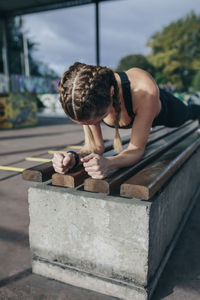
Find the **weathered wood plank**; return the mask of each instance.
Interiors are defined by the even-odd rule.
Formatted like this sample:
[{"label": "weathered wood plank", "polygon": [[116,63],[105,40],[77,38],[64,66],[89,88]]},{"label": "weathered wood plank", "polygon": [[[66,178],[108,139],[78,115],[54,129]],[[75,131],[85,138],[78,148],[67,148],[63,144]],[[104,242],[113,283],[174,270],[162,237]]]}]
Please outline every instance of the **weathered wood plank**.
[{"label": "weathered wood plank", "polygon": [[175,127],[171,128],[167,127],[158,128],[158,130],[152,131],[149,137],[147,145],[149,145],[160,139],[161,137],[163,138],[168,135],[179,130],[184,127],[192,123],[191,119],[190,121],[187,121],[186,123],[179,127]]},{"label": "weathered wood plank", "polygon": [[46,181],[50,179],[53,173],[55,173],[55,171],[52,165],[52,162],[48,162],[46,163],[40,164],[30,168],[26,169],[22,172],[22,178],[25,180],[38,182],[42,182]]},{"label": "weathered wood plank", "polygon": [[[75,171],[73,172],[68,172],[67,174],[63,174],[55,173],[52,175],[52,185],[54,185],[68,187],[74,188],[83,183],[85,179],[89,178],[89,176],[82,165]],[[108,156],[111,156],[116,154],[113,149],[111,150],[106,152],[105,151],[103,155],[104,157]],[[129,143],[125,144],[123,146],[125,149]]]},{"label": "weathered wood plank", "polygon": [[76,170],[76,171],[70,173],[70,172],[64,175],[64,174],[55,173],[52,177],[52,184],[58,186],[72,187],[73,188],[78,186],[84,182],[84,179],[88,178],[88,174],[87,173],[82,166],[79,166]]},{"label": "weathered wood plank", "polygon": [[[23,181],[24,180],[39,182],[43,182],[48,180],[52,178],[52,176],[55,172],[51,162],[47,163],[45,163],[37,165],[33,167],[25,169],[22,174]],[[80,174],[76,172],[78,171],[77,169],[74,175],[74,178],[68,177],[64,179],[60,177],[60,180],[66,183],[66,182],[70,181],[69,182],[70,187],[72,183],[74,180],[74,187],[77,186],[80,181],[78,179],[79,176],[82,177],[84,181],[85,177],[84,170],[81,171]],[[105,142],[105,152],[109,151],[114,148],[113,147],[113,142],[114,141],[110,140]],[[123,145],[129,142],[130,136],[126,136],[122,138],[122,143]],[[157,132],[163,129],[163,128],[164,127],[161,126],[157,127],[152,130],[152,134]],[[56,183],[58,179],[58,178],[55,177]]]},{"label": "weathered wood plank", "polygon": [[[51,162],[47,163],[45,163],[37,165],[33,167],[25,169],[22,174],[23,181],[24,180],[39,182],[43,182],[48,180],[51,179],[53,174],[56,174]],[[161,126],[158,127],[154,129],[153,129],[150,135],[150,138],[149,143],[152,143],[162,137],[161,136],[161,135],[168,134],[172,131],[178,129],[170,128],[165,128]],[[78,182],[80,182],[78,179],[79,176],[83,178],[83,180],[86,178],[83,170],[80,169],[80,175],[76,170],[74,177],[74,179],[70,177],[65,178],[64,180],[61,175],[60,180],[65,182],[65,184],[67,184],[67,180],[69,180],[69,184],[74,181],[75,186],[73,187],[77,186]],[[107,152],[113,149],[113,142],[114,141],[110,140],[105,142],[105,152]],[[122,138],[122,144],[125,145],[129,142],[130,136],[126,136]],[[53,178],[58,182],[58,175],[56,179],[56,177]],[[104,156],[110,155],[114,154],[108,153]],[[69,173],[70,175],[68,175],[73,177],[73,173]],[[69,185],[64,185],[67,186]]]},{"label": "weathered wood plank", "polygon": [[148,200],[154,196],[154,195],[163,185],[181,166],[192,154],[200,145],[200,138],[197,132],[195,132],[173,147],[152,163],[147,166],[122,184],[120,190],[120,195],[126,197],[137,198],[141,199]]},{"label": "weathered wood plank", "polygon": [[[43,182],[48,180],[52,178],[52,176],[55,172],[55,171],[52,165],[52,162],[48,162],[50,163],[45,163],[37,165],[33,167],[25,169],[22,173],[22,176],[23,180],[33,181],[38,182]],[[111,140],[105,142],[105,150],[106,152],[112,149],[113,147],[113,141]],[[74,173],[74,179],[69,177],[68,178],[69,181],[79,182],[78,180],[78,176],[77,169]],[[130,137],[128,136],[126,136],[122,138],[122,144],[127,144],[125,143],[129,142]],[[80,174],[84,181],[84,171],[83,169],[80,173]],[[60,180],[62,180],[66,181],[67,179],[63,180],[60,176]],[[56,179],[56,183],[57,181],[59,179]],[[84,168],[80,168],[80,170]]]},{"label": "weathered wood plank", "polygon": [[182,127],[178,130],[158,141],[147,147],[145,153],[143,157],[139,162],[134,165],[130,167],[119,169],[111,173],[104,179],[97,179],[89,178],[85,180],[84,185],[84,189],[88,191],[105,193],[108,194],[115,192],[119,192],[120,185],[126,180],[135,174],[148,164],[157,158],[177,143],[179,142],[198,128],[198,121],[194,121],[186,126]]},{"label": "weathered wood plank", "polygon": [[[55,185],[74,188],[83,183],[85,179],[89,178],[89,176],[85,171],[83,167],[77,171],[65,174],[61,174],[57,173],[53,174],[52,179],[52,184]],[[157,128],[151,131],[147,145],[151,144],[155,141],[171,133],[172,132],[177,130],[177,128],[170,128],[160,127],[162,128]],[[112,149],[111,145],[112,141],[110,141],[110,144],[107,144],[106,149],[107,150],[103,155],[104,157],[109,156],[115,155],[115,154],[114,150],[112,150],[108,151],[108,149]],[[129,136],[122,139],[123,148],[127,148],[129,140]]]}]

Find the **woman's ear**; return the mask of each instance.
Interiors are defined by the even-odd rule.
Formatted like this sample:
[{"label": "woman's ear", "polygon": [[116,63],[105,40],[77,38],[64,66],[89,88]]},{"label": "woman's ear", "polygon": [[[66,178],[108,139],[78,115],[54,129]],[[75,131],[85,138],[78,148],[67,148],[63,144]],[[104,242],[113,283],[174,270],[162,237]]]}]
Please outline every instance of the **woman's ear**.
[{"label": "woman's ear", "polygon": [[110,92],[111,98],[114,94],[114,88],[113,84],[110,88]]}]

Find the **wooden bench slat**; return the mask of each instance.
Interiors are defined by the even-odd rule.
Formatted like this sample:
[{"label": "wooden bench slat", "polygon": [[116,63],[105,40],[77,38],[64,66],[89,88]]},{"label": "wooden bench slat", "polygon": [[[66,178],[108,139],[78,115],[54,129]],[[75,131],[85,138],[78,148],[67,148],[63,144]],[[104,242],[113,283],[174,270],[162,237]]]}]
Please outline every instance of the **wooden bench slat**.
[{"label": "wooden bench slat", "polygon": [[161,138],[161,135],[164,139],[164,137],[172,133],[177,131],[186,126],[187,126],[192,123],[191,119],[190,121],[188,121],[181,126],[179,127],[171,127],[173,128],[165,127],[161,128],[158,130],[152,132],[149,137],[147,145],[151,145],[149,144],[153,143]]},{"label": "wooden bench slat", "polygon": [[[33,181],[38,182],[43,182],[48,180],[51,179],[53,174],[56,174],[51,162],[47,163],[43,163],[30,168],[25,169],[22,173],[22,176],[23,180]],[[160,138],[162,134],[168,134],[173,130],[178,130],[175,128],[166,128],[162,126],[161,126],[153,128],[150,137],[149,143],[153,143],[156,140]],[[80,173],[75,172],[75,174],[73,173],[69,173],[67,178],[64,179],[60,178],[60,180],[65,182],[65,185],[69,180],[69,184],[71,187],[71,182],[75,181],[74,182],[74,186],[72,187],[75,187],[82,181],[78,179],[79,176],[83,178],[82,183],[85,178],[86,175],[83,169],[81,172],[79,169]],[[110,140],[105,142],[105,153],[113,148],[113,142],[114,141]],[[123,145],[128,143],[130,138],[130,136],[126,136],[122,138],[122,143]],[[108,155],[112,155],[108,152],[105,156]],[[58,183],[58,178],[56,180]]]},{"label": "wooden bench slat", "polygon": [[111,173],[107,178],[103,179],[97,179],[89,178],[85,180],[84,185],[84,189],[88,191],[105,193],[108,194],[115,192],[119,192],[120,185],[126,180],[137,173],[139,171],[149,163],[151,162],[161,155],[177,143],[197,129],[199,124],[198,121],[193,121],[186,126],[182,127],[177,131],[176,131],[171,134],[147,147],[143,158],[139,162],[134,165],[130,167],[119,169]]},{"label": "wooden bench slat", "polygon": [[22,178],[25,180],[38,182],[42,182],[46,181],[50,179],[53,173],[54,175],[55,171],[52,165],[52,162],[48,162],[46,163],[40,164],[30,168],[26,169],[22,172]]},{"label": "wooden bench slat", "polygon": [[120,195],[126,197],[137,198],[141,199],[148,200],[154,196],[154,195],[162,186],[181,166],[192,154],[200,145],[200,138],[197,132],[195,132],[163,154],[162,156],[152,163],[130,178],[121,185],[120,191]]},{"label": "wooden bench slat", "polygon": [[[84,180],[88,178],[89,178],[89,176],[82,165],[76,170],[77,171],[67,173],[67,174],[54,173],[52,176],[52,185],[54,185],[68,187],[74,188],[82,184],[83,184]],[[108,156],[111,156],[116,154],[114,150],[112,148],[112,150],[106,152],[105,151],[103,155],[104,157]],[[128,143],[123,145],[123,148],[126,148],[128,144]]]},{"label": "wooden bench slat", "polygon": [[[48,180],[52,178],[52,176],[55,172],[55,171],[52,165],[52,162],[48,162],[50,163],[43,163],[30,168],[25,169],[22,173],[22,179],[25,180],[39,182],[43,182]],[[113,148],[113,141],[110,140],[105,142],[105,153]],[[122,144],[127,144],[125,143],[129,142],[130,137],[128,136],[126,136],[122,138]],[[74,177],[75,175],[75,181],[78,181],[78,177],[77,172],[76,170]],[[80,173],[84,178],[84,173],[83,175],[82,172]],[[70,180],[70,177],[67,179]],[[72,177],[71,180],[73,181]]]},{"label": "wooden bench slat", "polygon": [[[78,171],[70,173],[64,174],[55,173],[52,177],[52,184],[54,185],[74,188],[83,183],[85,179],[89,178],[89,176],[85,171],[83,167],[78,170]],[[158,140],[164,136],[165,136],[177,130],[177,128],[168,128],[163,127],[159,128],[155,128],[155,129],[151,131],[148,141],[147,145],[152,144],[153,142]],[[129,140],[130,136],[123,138],[122,142],[123,146],[125,149],[128,145]],[[104,153],[103,157],[110,156],[115,155],[115,154],[114,150],[111,150]],[[106,147],[106,149],[110,149],[110,147]]]},{"label": "wooden bench slat", "polygon": [[55,185],[60,186],[71,187],[73,188],[78,186],[82,184],[85,179],[88,178],[88,174],[87,173],[82,166],[79,166],[75,172],[71,173],[70,172],[64,175],[62,174],[57,173],[53,174],[52,179],[52,184]]},{"label": "wooden bench slat", "polygon": [[[22,173],[22,179],[25,180],[39,182],[43,182],[48,180],[52,178],[52,176],[55,172],[51,162],[47,163],[43,163],[30,168],[25,169]],[[61,181],[68,182],[68,180],[71,187],[71,182],[75,181],[74,182],[74,186],[77,186],[80,181],[79,181],[78,177],[81,176],[84,178],[85,175],[83,171],[79,175],[76,171],[73,177],[75,178],[69,177],[62,179],[60,178]],[[109,150],[113,149],[113,142],[114,141],[110,140],[105,142],[105,152],[109,151]],[[129,142],[130,136],[126,136],[122,138],[122,144],[125,144]],[[154,128],[153,127],[152,134],[163,129],[163,126],[159,126]]]}]

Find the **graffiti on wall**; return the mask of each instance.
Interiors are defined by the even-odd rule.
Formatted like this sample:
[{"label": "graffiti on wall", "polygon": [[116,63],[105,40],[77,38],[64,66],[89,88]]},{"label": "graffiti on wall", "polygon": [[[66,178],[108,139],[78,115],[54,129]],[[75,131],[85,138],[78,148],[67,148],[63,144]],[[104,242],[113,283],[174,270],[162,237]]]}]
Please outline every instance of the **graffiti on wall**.
[{"label": "graffiti on wall", "polygon": [[41,77],[26,77],[22,75],[12,75],[11,78],[11,89],[13,93],[26,93],[26,92],[39,94],[54,93],[58,93],[58,85],[59,79],[53,79]]},{"label": "graffiti on wall", "polygon": [[9,91],[9,81],[7,76],[3,74],[0,74],[0,93],[8,93]]},{"label": "graffiti on wall", "polygon": [[38,118],[37,115],[37,107],[36,98],[34,95],[28,94],[22,94],[16,93],[18,94],[9,94],[9,96],[1,97],[0,98],[0,128],[17,128],[37,125]]},{"label": "graffiti on wall", "polygon": [[59,94],[38,94],[37,96],[44,106],[44,108],[41,108],[40,111],[43,115],[51,115],[62,116],[66,116],[62,108],[61,104],[59,100]]},{"label": "graffiti on wall", "polygon": [[[50,94],[58,93],[58,85],[59,79],[55,79],[40,77],[28,77],[21,75],[11,75],[10,78],[10,84],[11,84],[10,88],[11,92],[16,93],[26,93],[26,92],[39,94],[43,94],[52,93]],[[0,93],[8,93],[9,91],[9,80],[7,76],[3,74],[0,74]]]}]

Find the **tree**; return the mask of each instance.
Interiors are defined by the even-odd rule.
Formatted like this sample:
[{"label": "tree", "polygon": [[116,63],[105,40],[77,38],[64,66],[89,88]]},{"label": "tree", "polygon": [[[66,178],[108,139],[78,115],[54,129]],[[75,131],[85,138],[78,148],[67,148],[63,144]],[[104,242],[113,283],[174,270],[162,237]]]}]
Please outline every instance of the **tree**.
[{"label": "tree", "polygon": [[133,67],[137,67],[142,69],[150,73],[152,74],[150,75],[154,75],[154,70],[155,72],[153,65],[148,61],[146,57],[140,54],[133,54],[124,57],[120,60],[118,65],[116,69],[118,72],[126,70]]},{"label": "tree", "polygon": [[200,91],[200,70],[197,72],[196,73],[193,79],[192,85],[192,89],[195,91]]},{"label": "tree", "polygon": [[164,78],[166,78],[166,81],[170,81],[177,86],[178,90],[188,90],[192,82],[195,72],[200,69],[200,16],[196,15],[194,12],[190,12],[187,16],[176,21],[171,23],[160,31],[156,32],[149,40],[147,43],[147,46],[151,47],[151,53],[148,58],[157,70],[157,73],[163,74]]},{"label": "tree", "polygon": [[[24,70],[23,69],[23,29],[24,26],[21,18],[9,18],[7,21],[7,40],[8,46],[9,68],[9,74],[23,74]],[[29,56],[29,60],[30,74],[33,76],[44,76],[50,74],[52,78],[52,76],[57,77],[54,71],[50,69],[42,63],[35,60],[33,54],[39,44],[35,42],[30,39],[27,40],[28,46]],[[1,50],[3,45],[2,32],[2,26],[0,22],[0,44]],[[3,67],[2,54],[0,57],[0,73],[3,73]],[[45,74],[43,74],[43,70],[45,70]],[[47,71],[48,68],[48,73]]]}]

